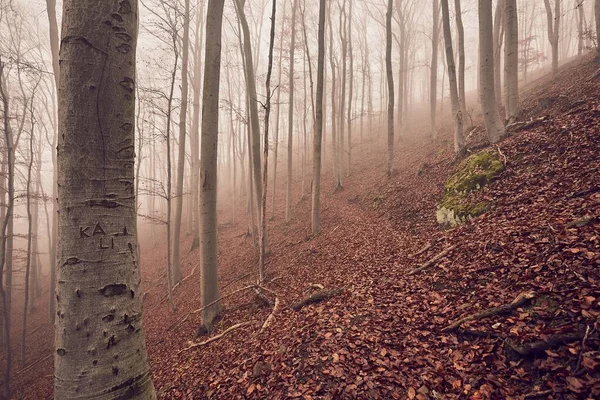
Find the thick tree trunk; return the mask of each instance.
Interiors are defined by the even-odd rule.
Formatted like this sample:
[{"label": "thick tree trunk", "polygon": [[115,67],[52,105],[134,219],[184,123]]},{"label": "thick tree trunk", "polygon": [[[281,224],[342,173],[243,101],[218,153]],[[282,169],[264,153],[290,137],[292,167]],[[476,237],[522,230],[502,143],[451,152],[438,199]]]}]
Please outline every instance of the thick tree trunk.
[{"label": "thick tree trunk", "polygon": [[504,74],[504,88],[506,119],[509,120],[515,118],[519,111],[518,76],[518,64],[519,36],[517,6],[517,0],[504,0],[505,4],[504,16],[505,26],[505,38],[504,57],[505,61]]},{"label": "thick tree trunk", "polygon": [[312,204],[312,234],[315,235],[319,233],[320,229],[320,203],[321,181],[321,150],[323,126],[323,102],[325,43],[324,44],[325,32],[325,24],[326,0],[320,0],[318,32],[318,48],[317,77],[315,123],[315,132],[313,142],[313,171]]},{"label": "thick tree trunk", "polygon": [[388,177],[392,175],[394,160],[394,88],[392,64],[392,22],[393,0],[388,0],[386,16],[386,52],[385,61],[387,78],[388,96],[387,127],[388,140],[387,141],[387,173]]},{"label": "thick tree trunk", "polygon": [[57,321],[55,325],[54,396],[61,399],[80,398],[112,399],[129,397],[134,392],[139,399],[156,399],[150,375],[146,352],[142,319],[142,295],[138,257],[134,182],[135,66],[138,15],[137,1],[109,2],[64,0],[60,67],[58,168],[59,190],[59,266],[57,273]]},{"label": "thick tree trunk", "polygon": [[498,106],[496,102],[494,74],[494,55],[492,25],[492,10],[491,1],[487,0],[478,0],[479,20],[479,51],[480,73],[481,80],[480,85],[480,101],[485,122],[488,139],[491,143],[496,143],[502,139],[505,135],[505,129],[498,113]]},{"label": "thick tree trunk", "polygon": [[494,78],[496,102],[499,106],[502,104],[502,73],[501,69],[502,61],[502,50],[504,34],[503,33],[504,25],[503,20],[504,4],[505,0],[497,0],[493,23],[494,28],[493,35],[494,63]]},{"label": "thick tree trunk", "polygon": [[554,12],[549,0],[544,0],[547,22],[547,29],[548,39],[551,45],[552,55],[552,71],[553,75],[556,75],[558,71],[559,51],[559,38],[561,14],[561,4],[560,0],[555,0],[554,5]]},{"label": "thick tree trunk", "polygon": [[205,56],[202,123],[200,168],[201,172],[200,200],[201,206],[200,220],[201,224],[201,247],[200,251],[201,271],[201,293],[203,305],[213,304],[202,311],[202,319],[206,328],[210,331],[215,317],[220,313],[222,306],[219,300],[218,271],[217,222],[217,167],[219,116],[219,100],[221,57],[221,36],[224,0],[209,0],[207,12]]}]

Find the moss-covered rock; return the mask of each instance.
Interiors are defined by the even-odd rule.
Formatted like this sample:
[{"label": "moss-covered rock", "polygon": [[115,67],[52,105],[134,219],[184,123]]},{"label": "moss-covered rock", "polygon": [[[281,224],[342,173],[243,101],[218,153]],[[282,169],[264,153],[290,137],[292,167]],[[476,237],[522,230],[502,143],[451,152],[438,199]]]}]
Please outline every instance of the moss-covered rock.
[{"label": "moss-covered rock", "polygon": [[488,211],[492,205],[488,202],[484,201],[470,201],[469,194],[480,190],[485,186],[492,181],[504,170],[504,166],[498,156],[497,152],[492,150],[488,150],[472,155],[460,163],[455,174],[446,182],[444,190],[444,196],[438,207],[436,214],[437,222],[442,225],[457,226]]}]

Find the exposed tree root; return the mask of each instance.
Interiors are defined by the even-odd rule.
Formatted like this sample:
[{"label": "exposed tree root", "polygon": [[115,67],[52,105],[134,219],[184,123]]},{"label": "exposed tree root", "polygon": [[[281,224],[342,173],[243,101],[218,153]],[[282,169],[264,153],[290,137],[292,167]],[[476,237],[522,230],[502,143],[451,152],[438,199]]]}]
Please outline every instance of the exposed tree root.
[{"label": "exposed tree root", "polygon": [[460,319],[442,329],[444,333],[453,331],[460,327],[463,323],[474,320],[477,320],[496,315],[510,312],[519,307],[528,301],[534,298],[535,294],[532,292],[523,292],[516,297],[511,303],[487,309]]},{"label": "exposed tree root", "polygon": [[293,304],[292,304],[291,308],[297,311],[306,306],[312,304],[327,300],[333,297],[340,295],[342,292],[342,290],[338,288],[331,290],[321,290],[314,293]]},{"label": "exposed tree root", "polygon": [[561,334],[549,337],[545,340],[536,341],[522,344],[523,345],[518,345],[507,339],[505,342],[506,350],[514,355],[522,357],[529,357],[534,356],[547,350],[553,348],[566,344],[581,340],[585,335],[581,332],[572,332],[574,333]]},{"label": "exposed tree root", "polygon": [[271,325],[275,318],[275,314],[277,313],[279,306],[279,299],[275,297],[275,302],[271,313],[267,318],[261,328],[261,332]]},{"label": "exposed tree root", "polygon": [[416,268],[407,273],[408,277],[415,274],[433,265],[440,259],[446,255],[457,247],[456,245],[452,245],[441,252],[423,264],[422,264]]},{"label": "exposed tree root", "polygon": [[202,342],[196,343],[189,341],[189,346],[179,351],[178,354],[184,351],[189,350],[193,348],[204,346],[221,338],[232,331],[243,326],[251,325],[251,322],[243,322],[231,326],[221,333],[210,338]]}]

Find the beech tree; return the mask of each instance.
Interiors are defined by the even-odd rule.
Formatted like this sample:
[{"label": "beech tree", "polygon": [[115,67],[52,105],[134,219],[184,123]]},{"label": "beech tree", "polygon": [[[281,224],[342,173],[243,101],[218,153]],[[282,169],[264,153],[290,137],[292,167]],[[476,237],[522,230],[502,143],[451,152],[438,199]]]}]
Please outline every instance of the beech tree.
[{"label": "beech tree", "polygon": [[505,61],[504,74],[504,90],[506,117],[509,120],[516,117],[519,111],[519,96],[518,73],[519,39],[519,33],[517,7],[517,0],[504,0],[505,4],[504,14],[505,30],[505,34],[504,57]]},{"label": "beech tree", "polygon": [[323,106],[324,84],[325,43],[325,24],[326,0],[320,0],[319,5],[318,44],[317,69],[317,78],[315,119],[313,143],[313,172],[312,195],[312,234],[315,235],[320,231],[320,203],[321,181],[321,153],[323,126]]},{"label": "beech tree", "polygon": [[460,155],[464,149],[463,126],[463,114],[459,103],[456,70],[454,62],[454,56],[450,26],[449,11],[448,0],[441,0],[442,10],[443,29],[447,67],[448,71],[452,112],[455,124],[454,145],[455,154]]},{"label": "beech tree", "polygon": [[439,0],[432,0],[433,10],[433,14],[432,35],[431,39],[432,45],[432,50],[430,70],[430,117],[431,131],[430,135],[434,138],[436,135],[436,119],[437,97],[437,88],[438,84],[437,80],[438,64],[438,58],[439,50],[438,46],[439,42],[439,12],[440,14],[439,5]]},{"label": "beech tree", "polygon": [[60,69],[58,162],[59,234],[57,285],[57,320],[55,326],[55,346],[54,397],[62,399],[83,397],[105,399],[133,397],[144,399],[156,399],[148,366],[142,321],[142,295],[137,250],[136,214],[134,184],[135,69],[137,34],[137,1],[107,2],[64,0]]},{"label": "beech tree", "polygon": [[545,10],[546,8],[547,30],[548,39],[551,45],[552,55],[552,72],[554,75],[558,72],[559,52],[560,27],[561,17],[561,0],[554,0],[554,11],[549,0],[544,0]]},{"label": "beech tree", "polygon": [[208,331],[212,330],[212,323],[222,308],[219,298],[218,275],[217,216],[217,167],[219,116],[219,100],[221,57],[221,35],[223,15],[224,0],[209,0],[207,10],[205,56],[204,83],[202,106],[201,156],[200,160],[201,176],[200,201],[201,207],[200,219],[201,227],[200,255],[201,271],[201,292],[203,308],[202,319],[204,325]]},{"label": "beech tree", "polygon": [[498,106],[496,102],[494,75],[494,55],[492,25],[492,8],[491,1],[487,0],[478,0],[479,42],[480,84],[480,101],[488,138],[491,143],[496,143],[502,139],[505,135],[505,128],[498,113]]},{"label": "beech tree", "polygon": [[393,4],[393,0],[388,0],[386,15],[386,52],[385,58],[387,78],[388,94],[388,100],[387,131],[388,135],[387,146],[387,173],[388,177],[392,175],[394,159],[394,86],[392,64],[392,29],[391,25],[392,21]]}]

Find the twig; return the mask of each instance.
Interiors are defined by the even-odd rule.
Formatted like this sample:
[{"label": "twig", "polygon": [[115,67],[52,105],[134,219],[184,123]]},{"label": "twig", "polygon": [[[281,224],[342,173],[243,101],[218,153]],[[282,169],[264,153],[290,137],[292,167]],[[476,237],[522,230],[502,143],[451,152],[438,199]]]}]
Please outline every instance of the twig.
[{"label": "twig", "polygon": [[318,291],[305,298],[294,304],[290,307],[294,310],[297,311],[305,306],[322,301],[327,300],[342,293],[342,290],[338,288],[331,290],[326,290]]},{"label": "twig", "polygon": [[193,348],[200,347],[208,344],[221,338],[230,332],[234,330],[243,326],[249,325],[252,323],[250,322],[242,322],[231,326],[221,333],[210,338],[202,342],[197,343],[189,342],[190,344],[189,346],[179,351],[178,354],[184,351],[189,350]]},{"label": "twig", "polygon": [[275,301],[273,309],[271,313],[267,318],[261,328],[261,333],[265,329],[270,326],[272,322],[275,318],[275,315],[278,310],[279,306],[279,298],[275,298]]},{"label": "twig", "polygon": [[441,330],[445,333],[453,331],[459,327],[464,323],[469,321],[482,319],[487,317],[509,312],[519,307],[529,300],[534,298],[535,294],[532,292],[523,292],[516,297],[511,303],[502,305],[497,307],[490,308],[468,316],[460,319],[456,321]]},{"label": "twig", "polygon": [[434,245],[443,240],[443,238],[435,238],[431,240],[430,241],[430,242],[417,252],[409,255],[409,258],[413,258],[422,254],[426,252],[434,246]]},{"label": "twig", "polygon": [[507,339],[505,342],[507,348],[513,351],[522,357],[534,356],[547,350],[553,348],[582,339],[584,335],[580,332],[573,333],[569,333],[552,336],[544,340],[526,343],[522,345],[517,345]]},{"label": "twig", "polygon": [[537,391],[539,392],[532,392],[528,394],[527,393],[524,397],[525,400],[538,398],[547,396],[548,395],[553,393],[553,390],[549,389],[551,390]]},{"label": "twig", "polygon": [[502,152],[499,146],[500,145],[496,145],[497,150],[500,156],[503,158],[503,163],[505,167],[507,164],[507,159],[506,155]]},{"label": "twig", "polygon": [[581,347],[576,367],[573,374],[577,374],[581,366],[584,351],[586,346],[586,342],[590,332],[590,326],[588,325],[587,324],[586,329],[584,336],[582,340]]},{"label": "twig", "polygon": [[409,276],[413,275],[429,267],[434,264],[440,259],[446,255],[457,247],[456,245],[452,245],[444,250],[440,253],[428,261],[414,269],[406,274]]},{"label": "twig", "polygon": [[207,308],[219,302],[224,299],[232,296],[240,292],[247,290],[252,289],[256,287],[256,285],[252,284],[239,289],[232,292],[226,295],[224,295],[212,302],[199,309],[192,311],[191,314],[195,314],[201,312]]},{"label": "twig", "polygon": [[17,376],[29,370],[36,365],[52,357],[54,353],[50,353],[50,354],[37,360],[31,364],[23,368],[15,373],[15,376]]},{"label": "twig", "polygon": [[179,285],[180,285],[188,279],[194,275],[195,275],[196,271],[197,268],[195,266],[189,275],[185,277],[176,284],[173,288],[174,291]]}]

